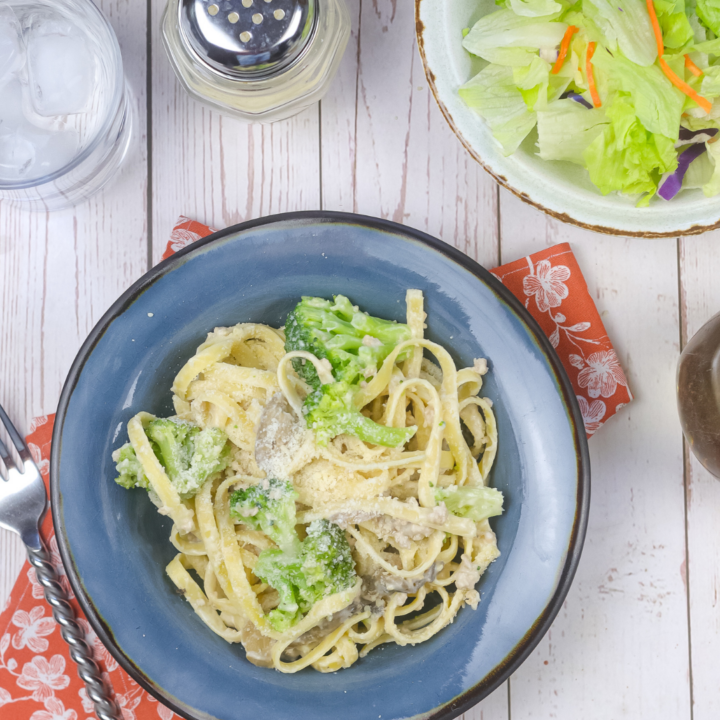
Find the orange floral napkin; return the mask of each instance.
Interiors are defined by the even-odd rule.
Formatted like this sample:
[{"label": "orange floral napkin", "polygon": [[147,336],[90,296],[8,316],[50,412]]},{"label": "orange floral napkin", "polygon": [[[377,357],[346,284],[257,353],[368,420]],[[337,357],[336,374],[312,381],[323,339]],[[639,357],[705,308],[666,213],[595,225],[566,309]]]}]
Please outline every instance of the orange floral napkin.
[{"label": "orange floral napkin", "polygon": [[[563,243],[491,271],[522,302],[550,339],[567,371],[578,398],[588,437],[632,398],[626,379],[569,245]],[[0,719],[5,720],[93,720],[93,708],[44,597],[33,568],[26,561],[0,618]],[[75,599],[61,562],[49,512],[43,521],[42,534],[52,554],[52,560],[69,595],[91,646],[126,720],[171,720],[175,714],[147,693],[129,677],[95,635]],[[33,419],[26,441],[48,487],[50,448],[54,415]],[[181,216],[171,234],[163,259],[189,244],[214,232],[210,227]]]},{"label": "orange floral napkin", "polygon": [[[7,720],[91,720],[95,717],[93,706],[77,673],[76,665],[70,658],[68,648],[45,600],[43,590],[36,578],[34,569],[26,561],[0,618],[0,719]],[[87,640],[122,711],[124,720],[169,720],[177,716],[147,693],[129,677],[96,636],[78,605],[60,559],[51,516],[49,511],[43,521],[41,531],[62,584],[85,632]],[[33,419],[26,441],[49,492],[49,461],[54,415]]]},{"label": "orange floral napkin", "polygon": [[495,269],[491,272],[521,301],[546,334],[557,353],[573,385],[583,418],[587,435],[591,436],[622,407],[633,399],[627,380],[574,255],[568,243],[556,245]]}]

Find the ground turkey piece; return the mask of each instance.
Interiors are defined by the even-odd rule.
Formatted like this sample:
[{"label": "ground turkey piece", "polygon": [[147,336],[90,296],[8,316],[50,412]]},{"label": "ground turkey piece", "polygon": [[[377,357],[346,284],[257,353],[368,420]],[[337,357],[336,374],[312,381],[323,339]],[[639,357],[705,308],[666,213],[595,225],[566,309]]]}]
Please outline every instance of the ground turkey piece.
[{"label": "ground turkey piece", "polygon": [[473,589],[481,577],[476,567],[471,564],[471,559],[467,554],[463,553],[460,566],[457,571],[455,577],[455,584],[458,589]]},{"label": "ground turkey piece", "polygon": [[362,612],[363,604],[361,598],[357,598],[347,607],[324,618],[314,627],[309,630],[288,646],[283,655],[283,660],[293,660],[300,656],[299,646],[316,643],[356,614]]},{"label": "ground turkey piece", "polygon": [[406,578],[394,576],[377,565],[371,574],[362,576],[362,585],[361,596],[362,600],[370,603],[372,612],[382,612],[386,599],[398,591],[407,594],[416,594],[424,584],[433,582],[444,565],[439,562],[432,564],[420,577]]},{"label": "ground turkey piece", "polygon": [[258,424],[255,448],[255,457],[258,467],[265,472],[268,478],[288,479],[288,470],[303,443],[304,437],[304,430],[297,420],[286,398],[280,393],[276,393],[267,404],[263,410]]},{"label": "ground turkey piece", "polygon": [[434,529],[389,516],[384,515],[373,521],[373,529],[380,539],[387,541],[394,540],[398,547],[404,549],[410,547],[411,542],[417,542],[432,535],[435,531]]},{"label": "ground turkey piece", "polygon": [[272,667],[271,649],[275,641],[268,637],[262,635],[252,622],[247,622],[240,631],[241,641],[245,650],[248,661],[257,666],[267,668]]}]

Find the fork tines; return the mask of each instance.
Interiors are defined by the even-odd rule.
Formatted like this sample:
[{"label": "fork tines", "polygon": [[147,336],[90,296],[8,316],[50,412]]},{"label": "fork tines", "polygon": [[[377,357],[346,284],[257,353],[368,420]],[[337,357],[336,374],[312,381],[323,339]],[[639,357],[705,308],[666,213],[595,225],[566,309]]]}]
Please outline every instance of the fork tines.
[{"label": "fork tines", "polygon": [[[31,457],[29,450],[24,441],[8,417],[1,404],[0,407],[0,421],[22,461],[32,458]],[[0,458],[8,471],[11,469],[16,469],[21,472],[23,471],[22,464],[18,465],[12,455],[5,443],[0,439]]]}]

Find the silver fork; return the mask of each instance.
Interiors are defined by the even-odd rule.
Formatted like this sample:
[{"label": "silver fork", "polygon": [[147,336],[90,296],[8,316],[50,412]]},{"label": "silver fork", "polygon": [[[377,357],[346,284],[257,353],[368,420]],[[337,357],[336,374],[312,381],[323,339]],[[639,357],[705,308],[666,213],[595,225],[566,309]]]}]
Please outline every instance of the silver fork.
[{"label": "silver fork", "polygon": [[78,666],[78,674],[86,686],[88,695],[93,702],[97,716],[102,720],[121,720],[122,713],[110,696],[101,676],[101,672],[85,639],[84,632],[75,619],[75,614],[62,587],[40,535],[39,526],[47,510],[48,504],[44,482],[27,446],[0,405],[0,422],[4,427],[21,460],[20,467],[0,438],[0,459],[5,466],[8,474],[8,479],[4,481],[0,473],[0,526],[18,534],[26,546],[29,561],[35,569],[38,581],[43,587],[46,600],[50,604],[54,618],[59,625],[62,636],[69,645],[71,657]]}]

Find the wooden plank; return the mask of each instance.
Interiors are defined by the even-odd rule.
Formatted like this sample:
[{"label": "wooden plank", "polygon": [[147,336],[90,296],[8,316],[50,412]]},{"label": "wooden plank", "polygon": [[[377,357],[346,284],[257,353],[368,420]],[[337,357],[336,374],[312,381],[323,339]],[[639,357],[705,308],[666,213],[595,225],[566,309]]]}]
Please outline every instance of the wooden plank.
[{"label": "wooden plank", "polygon": [[[119,177],[100,194],[72,210],[46,214],[32,214],[0,204],[0,401],[21,432],[26,433],[33,417],[54,412],[65,377],[82,342],[109,305],[147,268],[146,214],[147,180],[145,144],[145,89],[146,83],[145,38],[146,16],[120,0],[103,0],[99,4],[118,34],[135,111],[135,133],[130,153]],[[24,549],[16,535],[0,529],[0,608],[4,605],[24,560]]]},{"label": "wooden plank", "polygon": [[679,338],[677,253],[675,239],[649,241],[597,235],[551,219],[503,190],[501,194],[501,240],[503,261],[512,260],[552,244],[570,241],[637,399],[606,424],[590,441],[593,480],[589,530],[579,570],[567,599],[551,630],[511,681],[512,720],[539,718],[598,720],[674,718],[680,720],[690,717],[687,597],[680,569],[685,556],[682,448],[675,408],[674,380]]},{"label": "wooden plank", "polygon": [[[428,87],[415,45],[412,3],[364,0],[351,4],[353,32],[335,82],[321,104],[322,199],[324,209],[354,212],[383,217],[424,230],[449,242],[487,266],[497,266],[498,252],[496,213],[497,192],[495,183],[464,151],[442,117]],[[507,684],[503,686],[464,716],[466,720],[498,720],[508,715]]]},{"label": "wooden plank", "polygon": [[186,94],[175,77],[161,41],[161,20],[165,3],[152,3],[152,151],[153,197],[152,221],[153,261],[158,262],[164,250],[177,217],[183,215],[220,229],[247,219],[289,211],[315,209],[319,208],[319,146],[318,105],[312,106],[298,116],[271,125],[247,124],[204,107]]},{"label": "wooden plank", "polygon": [[481,263],[491,267],[497,265],[496,185],[480,166],[469,157],[444,120],[428,87],[415,42],[413,4],[385,1],[372,3],[366,0],[353,6],[353,32],[336,81],[322,103],[322,155],[323,205],[326,209],[350,211],[387,218],[428,232],[454,245]]},{"label": "wooden plank", "polygon": [[[717,560],[720,555],[720,536],[718,532],[717,511],[720,506],[720,482],[703,468],[686,447],[686,484],[688,552],[687,571],[690,617],[693,703],[694,720],[714,720],[720,716],[720,669],[717,658],[720,647],[720,615],[718,611],[718,590],[720,586],[720,568]],[[720,232],[714,232],[680,241],[682,336],[683,346],[720,308],[720,286],[718,282],[720,259],[717,252]]]}]

